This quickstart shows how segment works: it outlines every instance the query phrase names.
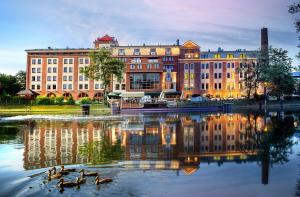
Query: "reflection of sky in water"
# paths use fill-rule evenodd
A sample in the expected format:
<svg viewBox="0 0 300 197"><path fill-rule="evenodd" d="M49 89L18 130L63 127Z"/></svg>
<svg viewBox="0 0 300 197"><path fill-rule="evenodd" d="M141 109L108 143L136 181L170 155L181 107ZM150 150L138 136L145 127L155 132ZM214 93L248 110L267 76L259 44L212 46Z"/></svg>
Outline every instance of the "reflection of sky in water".
<svg viewBox="0 0 300 197"><path fill-rule="evenodd" d="M269 180L267 185L262 185L262 167L253 161L242 163L237 163L233 161L228 161L224 162L220 165L216 162L209 163L200 157L199 169L193 173L188 175L182 170L144 170L137 168L120 167L100 169L101 175L114 178L114 182L97 190L91 182L82 186L80 190L69 190L70 196L96 195L107 196L171 196L175 197L183 196L187 197L192 196L281 196L293 196L296 191L297 180L299 177L299 167L300 161L297 155L300 151L300 144L293 145L293 154L288 157L290 161L283 164L273 164L269 172ZM39 186L44 180L43 175L32 178L25 178L30 175L46 170L40 169L24 171L24 146L19 144L12 140L9 144L0 144L0 192L4 190L3 194L29 194L42 195L49 194L54 196L58 195L57 189L49 193L47 186ZM178 135L174 138L170 129L174 129L186 126L186 130L182 129L182 132L192 133L190 119L198 123L207 121L204 117L198 118L191 116L191 118L182 118L176 123L170 118L168 123L162 117L158 119L159 124L149 121L147 127L140 121L133 121L129 124L124 125L120 124L116 129L124 129L125 132L132 132L132 142L140 143L141 135L141 127L150 137L147 142L155 144L163 143L166 150L170 150L175 147L174 142L178 143ZM160 132L155 126L160 125L162 129L162 134L166 134L160 143L159 138L151 136ZM58 123L54 122L50 124L46 123L49 128ZM86 137L88 140L88 136L81 135L77 132L77 136ZM228 139L221 132L222 139ZM72 138L61 138L61 140L67 140ZM77 124L84 128L85 124ZM199 125L195 130L203 128ZM233 126L226 124L229 129ZM293 140L298 141L298 138L294 137ZM38 143L38 150L42 146ZM170 157L166 159L179 159ZM214 140L214 135L209 137ZM51 150L45 150L47 154ZM34 188L28 191L28 187ZM136 130L129 130L134 127ZM62 143L65 149L66 144ZM188 140L186 142L190 143L192 141ZM37 154L39 157L44 155ZM38 166L40 163L34 163ZM66 153L71 154L68 150ZM55 153L53 158L56 159ZM231 115L228 119L232 119ZM165 126L161 126L162 122ZM212 128L216 128L213 124ZM217 130L219 133L219 126Z"/></svg>
<svg viewBox="0 0 300 197"><path fill-rule="evenodd" d="M19 171L24 170L23 167L23 159L24 149L17 146L13 144L0 144L0 171L4 171L8 170L11 171Z"/></svg>

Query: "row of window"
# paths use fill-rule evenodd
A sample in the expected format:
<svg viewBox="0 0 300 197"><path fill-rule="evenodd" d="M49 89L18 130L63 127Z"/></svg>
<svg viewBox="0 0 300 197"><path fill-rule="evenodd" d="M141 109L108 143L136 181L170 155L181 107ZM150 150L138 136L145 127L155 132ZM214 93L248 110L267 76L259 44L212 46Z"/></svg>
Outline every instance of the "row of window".
<svg viewBox="0 0 300 197"><path fill-rule="evenodd" d="M57 73L57 67L48 67L48 70L47 68L48 73L52 73L50 72L54 73Z"/></svg>
<svg viewBox="0 0 300 197"><path fill-rule="evenodd" d="M73 64L73 59L64 59L64 64Z"/></svg>
<svg viewBox="0 0 300 197"><path fill-rule="evenodd" d="M32 73L41 73L41 68L40 67L38 68L32 68Z"/></svg>
<svg viewBox="0 0 300 197"><path fill-rule="evenodd" d="M138 48L137 48L133 50L133 55L139 55L141 54L141 50ZM151 48L150 51L149 55L156 55L156 48ZM118 49L118 55L125 55L125 49ZM171 55L171 48L165 48L165 54L167 55Z"/></svg>
<svg viewBox="0 0 300 197"><path fill-rule="evenodd" d="M47 76L47 81L57 81L57 76L54 76L50 77L52 76ZM63 81L71 81L73 80L73 76L63 76ZM32 81L41 81L41 76L32 76ZM79 76L79 81L84 81L82 80L87 81L88 81L88 78L83 76Z"/></svg>
<svg viewBox="0 0 300 197"><path fill-rule="evenodd" d="M52 81L57 81L57 76L52 76L54 77L48 76L47 77L47 81L51 81L51 77L52 79Z"/></svg>
<svg viewBox="0 0 300 197"><path fill-rule="evenodd" d="M147 64L147 70L152 69L159 69L160 67L160 65L158 64ZM135 69L139 69L139 70L143 69L143 68L142 64L131 64L130 67L131 70Z"/></svg>
<svg viewBox="0 0 300 197"><path fill-rule="evenodd" d="M47 90L55 90L57 89L57 85L55 84L47 84ZM63 90L69 89L70 90L74 89L73 88L73 84L63 84ZM34 90L39 90L41 89L41 85L40 84L34 85L35 84L31 85L31 89ZM80 90L85 89L87 90L88 88L88 84L79 84L79 88ZM103 84L95 84L95 89L103 89ZM122 87L123 89L123 85L124 85L124 90L125 88L125 84L123 84L122 83Z"/></svg>
<svg viewBox="0 0 300 197"><path fill-rule="evenodd" d="M162 58L162 61L165 62L169 61L170 62L174 61L174 57L170 56L166 56Z"/></svg>
<svg viewBox="0 0 300 197"><path fill-rule="evenodd" d="M37 85L31 85L31 89L34 90L40 90L40 85L39 84Z"/></svg>
<svg viewBox="0 0 300 197"><path fill-rule="evenodd" d="M121 84L121 87L120 84L116 84L115 86L115 90L125 90L125 86L126 88L125 84Z"/></svg>
<svg viewBox="0 0 300 197"><path fill-rule="evenodd" d="M63 81L68 81L66 80L72 81L73 80L73 76L63 76Z"/></svg>
<svg viewBox="0 0 300 197"><path fill-rule="evenodd" d="M70 90L74 89L72 87L74 86L71 84L63 84L63 90L69 89Z"/></svg>
<svg viewBox="0 0 300 197"><path fill-rule="evenodd" d="M37 58L39 59L32 59L31 61L32 65L39 64L41 64L42 60L43 59Z"/></svg>
<svg viewBox="0 0 300 197"><path fill-rule="evenodd" d="M68 73L66 72L72 73L73 71L73 67L63 67L63 69L64 73Z"/></svg>
<svg viewBox="0 0 300 197"><path fill-rule="evenodd" d="M41 76L32 76L32 81L41 81Z"/></svg>
<svg viewBox="0 0 300 197"><path fill-rule="evenodd" d="M57 59L48 59L48 64L57 64Z"/></svg>
<svg viewBox="0 0 300 197"><path fill-rule="evenodd" d="M89 64L89 59L87 58L79 58L79 64Z"/></svg>
<svg viewBox="0 0 300 197"><path fill-rule="evenodd" d="M222 139L222 135L214 135L214 141L221 141ZM227 135L226 138L228 141L231 140L235 140L235 135ZM201 141L209 141L209 136L201 136ZM240 135L240 140L243 140L243 135Z"/></svg>
<svg viewBox="0 0 300 197"><path fill-rule="evenodd" d="M187 64L184 64L184 69L187 70L189 69L192 70L194 69L194 63L189 64L185 63Z"/></svg>

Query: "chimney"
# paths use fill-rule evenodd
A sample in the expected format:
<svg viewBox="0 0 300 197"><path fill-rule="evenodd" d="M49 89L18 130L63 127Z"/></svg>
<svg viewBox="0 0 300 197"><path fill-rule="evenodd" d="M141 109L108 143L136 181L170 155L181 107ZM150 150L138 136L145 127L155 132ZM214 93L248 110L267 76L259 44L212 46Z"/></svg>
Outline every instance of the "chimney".
<svg viewBox="0 0 300 197"><path fill-rule="evenodd" d="M268 29L264 27L264 28L261 29L261 51L268 51L268 46L269 48L268 41Z"/></svg>
<svg viewBox="0 0 300 197"><path fill-rule="evenodd" d="M176 41L177 46L179 46L180 45L179 40L178 38Z"/></svg>

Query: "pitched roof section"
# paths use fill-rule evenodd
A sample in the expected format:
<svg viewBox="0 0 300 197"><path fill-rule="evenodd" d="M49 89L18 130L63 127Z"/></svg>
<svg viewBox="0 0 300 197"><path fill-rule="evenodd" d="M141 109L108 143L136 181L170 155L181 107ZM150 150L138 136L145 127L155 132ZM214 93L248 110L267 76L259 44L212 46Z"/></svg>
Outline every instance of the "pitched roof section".
<svg viewBox="0 0 300 197"><path fill-rule="evenodd" d="M100 38L98 36L97 41L104 41L109 42L114 40L114 37L112 37L107 34L106 35Z"/></svg>
<svg viewBox="0 0 300 197"><path fill-rule="evenodd" d="M187 41L180 47L190 49L188 48L192 49L196 49L194 48L199 49L200 48L199 45L198 45L194 42L190 40Z"/></svg>

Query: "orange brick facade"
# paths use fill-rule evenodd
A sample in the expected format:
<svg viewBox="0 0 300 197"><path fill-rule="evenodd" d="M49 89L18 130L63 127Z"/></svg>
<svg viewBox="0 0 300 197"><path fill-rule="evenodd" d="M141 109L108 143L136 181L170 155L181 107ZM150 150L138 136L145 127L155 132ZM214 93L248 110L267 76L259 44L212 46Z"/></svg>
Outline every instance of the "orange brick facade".
<svg viewBox="0 0 300 197"><path fill-rule="evenodd" d="M178 43L174 45L152 45L130 46L119 46L115 38L107 36L101 38L97 38L94 43L94 48L82 49L40 49L26 50L27 54L27 74L26 87L42 95L67 96L72 96L75 100L87 96L93 99L101 97L103 90L103 85L99 82L87 79L80 73L80 67L88 66L90 61L89 52L93 50L97 50L102 47L111 48L113 57L121 59L126 65L124 73L123 82L112 81L110 88L110 92L144 92L155 93L166 92L182 94L186 97L193 94L208 95L212 97L229 98L238 98L243 96L243 89L240 88L243 81L240 66L242 62L249 61L254 65L256 64L256 51L237 50L235 51L225 51L221 49L214 51L201 51L199 46L192 41L188 41L181 45Z"/></svg>

